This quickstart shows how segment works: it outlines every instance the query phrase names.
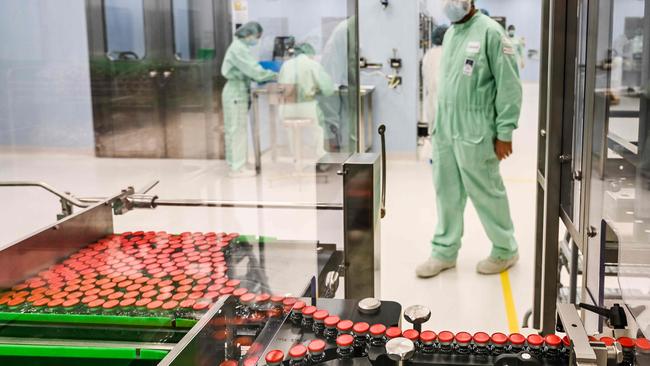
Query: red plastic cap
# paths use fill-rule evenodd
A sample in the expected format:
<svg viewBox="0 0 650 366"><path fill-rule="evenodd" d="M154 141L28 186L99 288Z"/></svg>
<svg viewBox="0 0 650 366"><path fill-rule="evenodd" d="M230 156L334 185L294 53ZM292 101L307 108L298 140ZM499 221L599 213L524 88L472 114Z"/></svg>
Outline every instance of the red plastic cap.
<svg viewBox="0 0 650 366"><path fill-rule="evenodd" d="M541 336L536 334L532 334L527 337L528 344L531 346L533 346L537 347L542 346L544 342L544 338Z"/></svg>
<svg viewBox="0 0 650 366"><path fill-rule="evenodd" d="M455 337L456 342L460 344L466 344L470 343L472 339L472 335L466 332L459 332Z"/></svg>
<svg viewBox="0 0 650 366"><path fill-rule="evenodd" d="M483 332L478 332L474 334L473 339L476 344L480 344L483 345L487 344L490 340L490 336L487 333ZM525 342L525 337L524 340Z"/></svg>
<svg viewBox="0 0 650 366"><path fill-rule="evenodd" d="M244 366L256 366L258 362L259 359L256 357L249 357L251 358L246 358L243 363Z"/></svg>
<svg viewBox="0 0 650 366"><path fill-rule="evenodd" d="M329 316L329 312L325 310L317 310L313 315L314 320L319 321L323 321Z"/></svg>
<svg viewBox="0 0 650 366"><path fill-rule="evenodd" d="M353 343L354 339L351 335L347 334L344 334L337 337L336 342L339 347L350 347Z"/></svg>
<svg viewBox="0 0 650 366"><path fill-rule="evenodd" d="M282 302L283 305L289 307L291 307L298 301L294 298L285 298Z"/></svg>
<svg viewBox="0 0 650 366"><path fill-rule="evenodd" d="M302 301L296 301L292 308L292 310L301 312L302 310L306 305L306 303Z"/></svg>
<svg viewBox="0 0 650 366"><path fill-rule="evenodd" d="M454 338L454 334L452 332L448 331L443 331L438 334L438 338L439 342L444 343L450 343L452 342Z"/></svg>
<svg viewBox="0 0 650 366"><path fill-rule="evenodd" d="M256 302L256 303L260 304L268 302L271 298L271 295L266 293L262 293L257 296L255 300Z"/></svg>
<svg viewBox="0 0 650 366"><path fill-rule="evenodd" d="M386 336L390 339L401 337L402 333L400 328L398 327L391 327L386 330Z"/></svg>
<svg viewBox="0 0 650 366"><path fill-rule="evenodd" d="M265 357L266 362L272 364L276 364L281 363L284 359L284 354L282 351L278 350L273 350L269 352L268 352Z"/></svg>
<svg viewBox="0 0 650 366"><path fill-rule="evenodd" d="M562 338L562 342L565 347L570 347L571 343L570 338L566 335Z"/></svg>
<svg viewBox="0 0 650 366"><path fill-rule="evenodd" d="M292 347L289 352L289 356L294 359L298 359L303 358L306 356L307 352L307 347L301 344L299 344Z"/></svg>
<svg viewBox="0 0 650 366"><path fill-rule="evenodd" d="M240 297L248 292L248 289L246 288L239 288L235 290L234 289L233 294L232 292L233 296Z"/></svg>
<svg viewBox="0 0 650 366"><path fill-rule="evenodd" d="M234 360L226 360L221 363L220 362L220 366L237 366L238 364L238 362Z"/></svg>
<svg viewBox="0 0 650 366"><path fill-rule="evenodd" d="M326 342L320 339L316 339L311 341L308 346L308 349L310 353L323 353L326 347Z"/></svg>
<svg viewBox="0 0 650 366"><path fill-rule="evenodd" d="M604 343L607 346L612 346L615 342L616 341L614 338L608 337L601 337L600 340L600 342Z"/></svg>
<svg viewBox="0 0 650 366"><path fill-rule="evenodd" d="M318 309L314 306L306 306L301 311L303 316L312 317L314 314Z"/></svg>
<svg viewBox="0 0 650 366"><path fill-rule="evenodd" d="M338 321L337 328L340 331L349 332L353 327L354 323L350 320L343 320L339 322Z"/></svg>
<svg viewBox="0 0 650 366"><path fill-rule="evenodd" d="M255 294L251 293L246 293L240 297L240 301L243 303L244 303L248 304L253 302L256 296Z"/></svg>
<svg viewBox="0 0 650 366"><path fill-rule="evenodd" d="M333 328L337 326L340 321L340 318L337 316L329 316L325 318L324 322L325 326L329 328Z"/></svg>
<svg viewBox="0 0 650 366"><path fill-rule="evenodd" d="M505 345L508 340L508 338L505 334L498 332L493 334L492 334L490 338L492 343L495 345Z"/></svg>
<svg viewBox="0 0 650 366"><path fill-rule="evenodd" d="M377 337L383 336L386 332L387 328L385 325L381 324L375 324L371 326L369 330L371 335Z"/></svg>
<svg viewBox="0 0 650 366"><path fill-rule="evenodd" d="M524 345L524 344L526 341L526 337L518 333L511 333L509 337L509 341L511 345L520 346Z"/></svg>
<svg viewBox="0 0 650 366"><path fill-rule="evenodd" d="M403 332L403 337L408 339L414 342L418 340L419 338L419 333L417 330L413 329L409 329Z"/></svg>
<svg viewBox="0 0 650 366"><path fill-rule="evenodd" d="M553 347L559 347L562 343L562 339L558 336L554 334L550 334L545 337L545 341L548 346ZM633 343L632 341L632 345L633 347Z"/></svg>
<svg viewBox="0 0 650 366"><path fill-rule="evenodd" d="M636 348L640 351L645 353L650 352L650 341L647 340L649 339L644 338L640 338L635 341Z"/></svg>
<svg viewBox="0 0 650 366"><path fill-rule="evenodd" d="M435 332L427 330L428 331L423 331L420 335L420 341L424 343L428 343L428 344L432 343L436 340L437 336L437 335Z"/></svg>
<svg viewBox="0 0 650 366"><path fill-rule="evenodd" d="M368 323L364 322L357 322L359 323L355 323L353 327L353 332L359 335L363 335L369 332L370 326Z"/></svg>
<svg viewBox="0 0 650 366"><path fill-rule="evenodd" d="M624 349L625 348L634 348L635 346L635 341L632 339L628 337L620 337L619 336L618 341Z"/></svg>

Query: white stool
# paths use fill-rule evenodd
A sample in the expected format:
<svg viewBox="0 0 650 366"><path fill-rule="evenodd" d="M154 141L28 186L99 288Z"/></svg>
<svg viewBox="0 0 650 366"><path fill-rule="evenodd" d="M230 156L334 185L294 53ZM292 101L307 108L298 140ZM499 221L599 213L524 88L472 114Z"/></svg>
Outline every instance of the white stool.
<svg viewBox="0 0 650 366"><path fill-rule="evenodd" d="M302 145L301 141L302 131L303 128L310 128L315 124L315 120L308 118L285 118L282 122L285 127L291 129L292 133L292 137L293 153L295 170L299 172L302 168Z"/></svg>

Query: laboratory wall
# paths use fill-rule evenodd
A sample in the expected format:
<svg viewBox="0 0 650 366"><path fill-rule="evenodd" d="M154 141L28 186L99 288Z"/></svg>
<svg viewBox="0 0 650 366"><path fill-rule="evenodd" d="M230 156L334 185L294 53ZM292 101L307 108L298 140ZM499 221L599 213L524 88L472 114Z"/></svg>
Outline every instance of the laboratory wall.
<svg viewBox="0 0 650 366"><path fill-rule="evenodd" d="M398 57L402 58L403 68L399 71L403 84L395 89L390 89L385 76L371 71L361 71L361 84L376 86L373 98L375 130L378 124L383 123L387 125L387 150L394 155L402 155L415 156L417 140L416 130L418 119L418 83L420 55L418 49L419 26L418 17L420 2L412 0L407 1L393 0L385 10L378 0L359 0L360 55L370 62L383 63L382 73L389 74L393 72L388 61L393 55L393 49L397 50ZM375 150L379 143L374 143Z"/></svg>
<svg viewBox="0 0 650 366"><path fill-rule="evenodd" d="M92 150L93 144L92 115L84 0L55 1L36 0L0 1L0 147L9 145L32 148L78 148Z"/></svg>
<svg viewBox="0 0 650 366"><path fill-rule="evenodd" d="M513 24L516 28L517 37L524 37L526 44L526 66L521 72L522 80L526 82L539 82L539 52L531 58L528 57L529 50L540 50L541 24L541 0L476 0L476 6L489 12L491 16L501 16L506 17L508 25ZM449 22L442 11L442 0L427 0L427 7L429 14L435 18L436 22L444 24L448 24ZM626 0L629 1L638 1L636 0Z"/></svg>
<svg viewBox="0 0 650 366"><path fill-rule="evenodd" d="M258 49L260 60L267 60L272 59L273 43L276 36L294 36L297 43L308 42L320 53L335 26L345 19L347 14L346 2L338 1L306 0L297 1L293 0L278 0L274 1L264 0L248 0L248 15L250 20L258 21L264 28L264 36Z"/></svg>

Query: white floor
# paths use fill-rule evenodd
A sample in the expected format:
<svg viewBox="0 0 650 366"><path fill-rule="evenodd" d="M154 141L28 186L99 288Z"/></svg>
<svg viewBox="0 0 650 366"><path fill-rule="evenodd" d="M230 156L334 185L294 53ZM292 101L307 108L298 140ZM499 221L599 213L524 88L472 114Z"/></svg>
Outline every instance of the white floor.
<svg viewBox="0 0 650 366"><path fill-rule="evenodd" d="M471 206L467 209L464 245L457 268L433 279L421 280L414 276L414 266L430 254L429 244L435 223L435 200L428 163L402 158L389 159L388 167L387 216L382 223L382 299L398 301L405 305L422 304L430 307L434 314L425 327L437 330L449 329L455 331L510 331L500 276L486 277L476 275L474 265L489 253L489 243ZM317 194L314 177L301 178L290 175L291 166L284 164L267 165L267 173L260 178L233 181L225 178L226 168L223 162L203 161L97 159L88 155L13 151L0 153L0 180L35 180L44 181L82 197L111 195L130 185L141 187L154 179L162 182L153 192L164 198L203 198L227 200L311 202L329 200L337 193L338 182L332 179L324 185L328 188L327 198ZM273 210L269 212L246 209L231 210L160 208L155 211L137 211L116 219L116 230L144 229L176 231L198 231L221 230L271 236L287 239L311 240L317 237L324 241L341 242L340 218L333 212L318 218L314 212L297 210ZM525 85L525 102L519 129L515 135L515 155L501 166L509 194L521 252L521 262L509 272L518 323L532 301L535 199L535 176L537 156L537 85ZM52 222L59 209L57 200L48 194L34 189L0 188L0 248Z"/></svg>

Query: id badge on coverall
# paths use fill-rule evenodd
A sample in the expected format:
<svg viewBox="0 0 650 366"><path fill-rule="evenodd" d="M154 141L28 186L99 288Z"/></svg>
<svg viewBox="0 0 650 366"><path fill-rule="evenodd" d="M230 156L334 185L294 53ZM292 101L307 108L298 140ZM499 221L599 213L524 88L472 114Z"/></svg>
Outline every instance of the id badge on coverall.
<svg viewBox="0 0 650 366"><path fill-rule="evenodd" d="M479 54L480 48L480 42L472 41L467 44L466 52L468 55L464 62L463 71L464 75L468 76L472 76L475 64L474 56Z"/></svg>

